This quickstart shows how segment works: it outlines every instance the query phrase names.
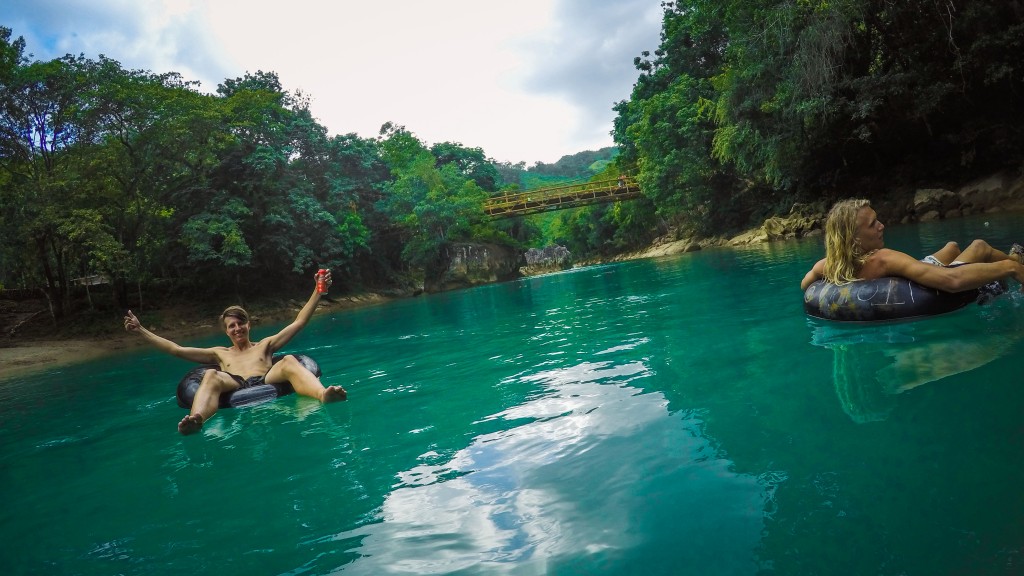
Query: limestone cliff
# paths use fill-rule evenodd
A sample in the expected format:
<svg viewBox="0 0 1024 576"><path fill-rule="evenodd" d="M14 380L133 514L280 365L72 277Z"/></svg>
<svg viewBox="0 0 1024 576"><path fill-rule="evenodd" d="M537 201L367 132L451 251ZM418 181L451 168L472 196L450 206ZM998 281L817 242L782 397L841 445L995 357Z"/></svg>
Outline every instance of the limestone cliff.
<svg viewBox="0 0 1024 576"><path fill-rule="evenodd" d="M519 275L518 271L523 260L522 256L509 247L491 244L454 243L443 248L436 266L427 271L424 286L425 292L436 292L516 279Z"/></svg>

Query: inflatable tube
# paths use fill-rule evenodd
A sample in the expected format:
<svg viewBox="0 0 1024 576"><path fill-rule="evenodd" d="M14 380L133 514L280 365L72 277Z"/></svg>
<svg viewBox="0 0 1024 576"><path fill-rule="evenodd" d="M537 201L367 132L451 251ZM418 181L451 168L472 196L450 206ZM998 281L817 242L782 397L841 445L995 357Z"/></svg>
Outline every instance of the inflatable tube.
<svg viewBox="0 0 1024 576"><path fill-rule="evenodd" d="M265 384L223 393L219 399L219 407L224 408L248 406L265 402L295 392L289 383L275 385ZM204 365L191 369L179 382L176 395L179 406L186 409L190 408L207 369L218 369L218 365ZM292 354L308 369L317 377L321 377L321 371L317 363L308 356L300 354ZM275 363L287 355L274 355L273 362Z"/></svg>
<svg viewBox="0 0 1024 576"><path fill-rule="evenodd" d="M979 293L977 289L954 293L945 292L918 284L905 278L893 277L884 277L872 280L860 280L841 285L836 285L819 280L810 285L804 292L804 310L808 315L827 320L843 322L867 322L909 319L946 313L959 309L977 300Z"/></svg>

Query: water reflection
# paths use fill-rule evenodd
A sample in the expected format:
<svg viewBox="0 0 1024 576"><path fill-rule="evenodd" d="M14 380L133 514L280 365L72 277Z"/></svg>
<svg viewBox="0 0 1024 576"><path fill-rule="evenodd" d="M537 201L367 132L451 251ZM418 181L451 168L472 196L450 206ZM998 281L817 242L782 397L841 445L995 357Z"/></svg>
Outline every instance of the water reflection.
<svg viewBox="0 0 1024 576"><path fill-rule="evenodd" d="M898 403L897 395L929 383L976 370L1009 353L1024 335L1020 328L1021 310L1021 294L1012 293L985 307L971 306L949 315L910 322L881 324L841 324L812 319L807 319L812 333L810 343L833 350L833 383L842 408L853 421L860 423L885 420Z"/></svg>
<svg viewBox="0 0 1024 576"><path fill-rule="evenodd" d="M387 495L375 522L331 538L345 542L355 559L343 572L361 574L405 573L436 574L470 570L474 573L545 573L569 566L581 573L623 573L640 556L649 568L663 566L664 573L713 572L719 574L748 574L756 572L755 555L773 488L772 476L755 477L733 472L733 463L720 455L706 436L698 412L671 414L663 393L644 393L631 383L650 375L643 362L622 362L587 362L571 367L519 375L513 379L543 383L544 393L485 419L512 427L478 437L444 462L429 452L421 457L421 464L399 474L399 484Z"/></svg>

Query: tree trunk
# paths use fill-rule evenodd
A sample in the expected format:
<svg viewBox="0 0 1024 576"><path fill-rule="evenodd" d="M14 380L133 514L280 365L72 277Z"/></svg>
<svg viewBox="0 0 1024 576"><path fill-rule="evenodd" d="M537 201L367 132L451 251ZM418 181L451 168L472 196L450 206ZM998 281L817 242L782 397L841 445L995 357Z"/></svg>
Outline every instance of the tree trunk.
<svg viewBox="0 0 1024 576"><path fill-rule="evenodd" d="M59 293L47 253L45 236L37 236L35 240L46 283L46 287L43 291L47 299L50 314L55 326L58 319L64 317L64 311L61 306L61 301Z"/></svg>

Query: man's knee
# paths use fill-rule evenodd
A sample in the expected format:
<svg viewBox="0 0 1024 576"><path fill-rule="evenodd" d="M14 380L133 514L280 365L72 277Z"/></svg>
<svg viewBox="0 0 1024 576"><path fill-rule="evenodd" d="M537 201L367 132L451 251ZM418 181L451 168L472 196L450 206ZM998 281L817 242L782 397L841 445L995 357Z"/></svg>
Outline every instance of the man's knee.
<svg viewBox="0 0 1024 576"><path fill-rule="evenodd" d="M294 386L299 382L305 381L311 378L316 378L315 374L308 369L304 364L292 355L287 355L274 362L273 366L264 378L266 382L272 384L277 384L287 382Z"/></svg>
<svg viewBox="0 0 1024 576"><path fill-rule="evenodd" d="M236 388L237 384L230 376L225 373L215 369L207 369L199 386L210 388L216 391L223 391Z"/></svg>
<svg viewBox="0 0 1024 576"><path fill-rule="evenodd" d="M276 362L274 366L284 374L290 376L298 373L309 372L308 368L293 355L286 355Z"/></svg>

